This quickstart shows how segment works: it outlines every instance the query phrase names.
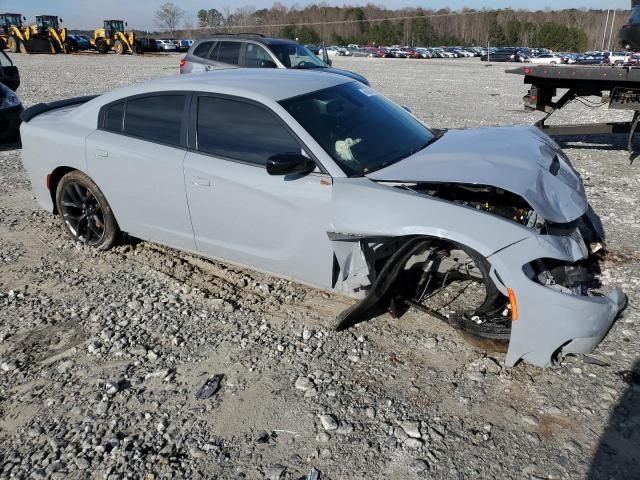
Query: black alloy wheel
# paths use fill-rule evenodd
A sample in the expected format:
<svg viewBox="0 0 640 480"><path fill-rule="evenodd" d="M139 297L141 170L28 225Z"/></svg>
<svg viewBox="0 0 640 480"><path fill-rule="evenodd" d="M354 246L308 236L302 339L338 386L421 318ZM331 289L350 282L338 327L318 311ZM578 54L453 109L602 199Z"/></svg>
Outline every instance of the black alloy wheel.
<svg viewBox="0 0 640 480"><path fill-rule="evenodd" d="M119 231L115 218L106 199L95 183L88 177L81 172L75 171L64 176L57 185L56 200L58 212L66 229L73 239L89 246L103 250L110 248L116 241Z"/></svg>

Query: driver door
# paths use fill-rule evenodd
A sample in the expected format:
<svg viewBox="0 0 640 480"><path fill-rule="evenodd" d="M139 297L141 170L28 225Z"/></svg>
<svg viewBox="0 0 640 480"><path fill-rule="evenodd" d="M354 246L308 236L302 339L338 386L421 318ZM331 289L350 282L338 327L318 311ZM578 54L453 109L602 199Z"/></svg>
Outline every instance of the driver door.
<svg viewBox="0 0 640 480"><path fill-rule="evenodd" d="M184 166L186 190L197 250L206 255L325 287L331 287L333 260L333 251L328 236L332 189L331 177L319 171L306 175L274 176L268 174L264 165L271 155L279 153L299 153L304 150L301 144L280 118L263 106L241 99L203 94L193 100L191 126L195 148L186 154Z"/></svg>

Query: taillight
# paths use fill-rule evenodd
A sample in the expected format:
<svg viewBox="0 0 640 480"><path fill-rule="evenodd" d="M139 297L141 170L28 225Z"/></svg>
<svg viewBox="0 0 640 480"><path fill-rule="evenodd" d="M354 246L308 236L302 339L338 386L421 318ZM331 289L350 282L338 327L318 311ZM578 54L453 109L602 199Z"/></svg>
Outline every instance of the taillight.
<svg viewBox="0 0 640 480"><path fill-rule="evenodd" d="M181 58L183 59L180 59L179 66L180 70L182 70L186 63L186 62L185 58Z"/></svg>

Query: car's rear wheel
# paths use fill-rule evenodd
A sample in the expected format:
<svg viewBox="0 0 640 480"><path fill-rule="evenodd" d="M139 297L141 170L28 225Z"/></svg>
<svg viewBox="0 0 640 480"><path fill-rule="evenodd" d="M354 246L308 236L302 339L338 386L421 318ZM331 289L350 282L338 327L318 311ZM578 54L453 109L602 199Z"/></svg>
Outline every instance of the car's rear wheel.
<svg viewBox="0 0 640 480"><path fill-rule="evenodd" d="M56 204L58 212L65 228L74 240L85 244L100 250L106 250L113 246L118 238L119 230L115 217L106 199L96 184L84 173L78 171L74 171L65 175L58 184L56 190Z"/></svg>
<svg viewBox="0 0 640 480"><path fill-rule="evenodd" d="M445 244L439 245L425 244L424 250L418 252L407 261L401 276L395 284L396 288L393 305L403 304L443 320L458 330L466 339L483 348L493 350L504 350L508 343L511 330L511 318L508 299L497 288L490 276L490 265L480 254L467 247L454 244Z"/></svg>

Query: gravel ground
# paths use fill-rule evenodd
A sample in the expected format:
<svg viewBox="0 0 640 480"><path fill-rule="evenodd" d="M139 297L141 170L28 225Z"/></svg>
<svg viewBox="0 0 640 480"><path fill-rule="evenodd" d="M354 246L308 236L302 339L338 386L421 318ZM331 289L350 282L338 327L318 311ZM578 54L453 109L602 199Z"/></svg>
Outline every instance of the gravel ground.
<svg viewBox="0 0 640 480"><path fill-rule="evenodd" d="M0 145L0 478L305 478L314 466L325 479L424 478L460 480L486 478L541 479L640 479L640 379L638 323L640 217L637 209L640 175L624 150L625 138L598 138L615 144L563 141L607 230L610 254L603 267L602 282L623 286L631 303L598 349L591 356L567 357L560 367L542 370L525 364L503 369L503 355L486 353L472 346L438 320L408 314L398 322L384 316L339 334L331 330L332 319L350 300L246 270L208 261L149 243L132 241L103 254L70 243L56 219L35 205L16 145ZM503 65L487 66L476 59L423 61L336 58L335 65L367 75L374 87L437 127L465 127L534 122L540 114L522 112L521 99L525 92L521 77L505 74ZM14 55L24 81L18 92L25 105L85 94L100 93L122 85L176 73L179 56L120 57ZM617 118L611 112L576 106L563 112L563 122ZM213 374L224 374L220 389L210 399L196 400L196 392Z"/></svg>

